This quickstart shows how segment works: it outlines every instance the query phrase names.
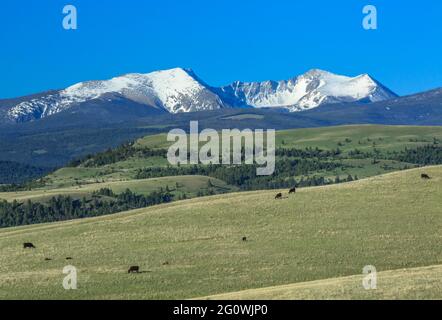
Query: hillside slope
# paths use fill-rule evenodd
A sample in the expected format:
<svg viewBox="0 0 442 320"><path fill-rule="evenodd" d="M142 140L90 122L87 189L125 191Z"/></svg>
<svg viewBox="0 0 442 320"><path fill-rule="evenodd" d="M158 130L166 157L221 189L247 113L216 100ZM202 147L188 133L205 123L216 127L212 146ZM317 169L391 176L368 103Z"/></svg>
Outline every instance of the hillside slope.
<svg viewBox="0 0 442 320"><path fill-rule="evenodd" d="M384 271L377 273L377 278L380 285L374 290L361 290L361 287L364 275L359 275L321 280L264 288L247 290L199 298L209 300L267 300L328 299L442 299L442 265L433 266L403 269Z"/></svg>
<svg viewBox="0 0 442 320"><path fill-rule="evenodd" d="M436 265L442 264L441 232L442 218L441 198L442 166L437 166L398 172L345 184L303 189L296 194L281 200L274 200L275 191L263 191L223 195L189 200L97 218L0 230L0 299L26 298L39 299L157 299L199 297L236 291L360 274L362 267L369 264L374 265L380 271ZM67 291L62 288L63 267L70 264L78 268L78 290ZM127 275L129 265L139 265L144 273L136 275ZM22 248L23 242L33 242L37 248L27 251ZM416 286L416 290L435 291L439 288L430 284L424 288ZM429 180L419 179L423 171L433 178ZM396 298L402 298L401 293L397 292ZM249 241L241 241L245 235Z"/></svg>

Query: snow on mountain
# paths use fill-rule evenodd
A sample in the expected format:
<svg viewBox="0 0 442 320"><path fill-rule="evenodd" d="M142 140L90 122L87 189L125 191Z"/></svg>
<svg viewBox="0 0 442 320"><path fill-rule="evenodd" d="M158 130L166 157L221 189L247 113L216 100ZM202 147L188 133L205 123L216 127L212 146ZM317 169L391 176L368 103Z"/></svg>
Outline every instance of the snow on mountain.
<svg viewBox="0 0 442 320"><path fill-rule="evenodd" d="M326 103L350 102L359 101L375 102L397 97L395 94L383 86L366 74L355 77L354 78L338 75L325 71L314 69L304 74L289 80L277 81L254 82L248 83L236 82L228 86L221 88L222 92L227 95L232 95L238 99L242 104L259 108L262 107L283 107L287 108L291 111L300 111L310 109Z"/></svg>
<svg viewBox="0 0 442 320"><path fill-rule="evenodd" d="M171 113L218 109L223 107L223 103L218 96L209 90L207 86L194 75L192 71L178 68L169 70L159 71L146 74L129 74L106 81L95 81L80 83L70 87L62 91L62 95L69 102L70 99L74 101L84 101L100 97L102 95L109 92L118 93L128 98L137 102L165 109Z"/></svg>
<svg viewBox="0 0 442 320"><path fill-rule="evenodd" d="M56 93L22 102L9 110L8 115L14 119L23 118L30 114L35 115L36 118L48 116L60 112L80 103L99 98L108 93L117 93L128 99L153 107L164 109L172 113L219 109L225 106L222 100L194 75L193 71L177 68L169 70L159 71L146 74L129 74L102 81L91 81L78 83Z"/></svg>
<svg viewBox="0 0 442 320"><path fill-rule="evenodd" d="M128 74L107 80L82 82L62 90L40 95L20 102L8 109L7 116L14 121L27 121L42 118L68 109L74 106L97 99L105 99L111 94L116 94L140 104L174 113L217 109L229 107L283 107L293 111L300 111L310 109L328 103L351 102L357 101L376 102L397 97L396 95L366 74L352 78L338 75L316 69L289 80L244 83L236 82L228 86L217 88L210 87L201 80L190 70L177 68L144 74Z"/></svg>

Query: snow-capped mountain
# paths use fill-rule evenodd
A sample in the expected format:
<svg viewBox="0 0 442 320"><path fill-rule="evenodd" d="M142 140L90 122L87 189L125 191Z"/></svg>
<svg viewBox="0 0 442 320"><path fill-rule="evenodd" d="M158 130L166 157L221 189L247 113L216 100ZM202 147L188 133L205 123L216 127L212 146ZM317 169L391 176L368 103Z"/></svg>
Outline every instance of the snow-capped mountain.
<svg viewBox="0 0 442 320"><path fill-rule="evenodd" d="M219 88L211 87L198 78L191 70L177 68L144 74L133 73L113 78L109 80L81 82L65 89L36 95L29 98L20 98L14 103L8 100L6 114L8 119L17 122L33 120L49 116L71 108L75 106L87 106L88 102L99 100L104 103L112 101L112 97L117 96L147 107L173 113L210 110L238 107L282 107L294 112L310 109L321 105L331 103L360 101L369 102L381 101L397 97L394 93L366 74L352 78L333 74L325 71L317 70L312 70L302 75L289 80L257 82L248 83L238 82ZM0 100L0 107L4 105Z"/></svg>
<svg viewBox="0 0 442 320"><path fill-rule="evenodd" d="M178 68L169 70L159 71L146 74L129 74L102 81L89 81L79 83L62 90L19 103L8 111L8 115L13 119L27 118L31 115L38 119L57 113L84 102L101 98L107 94L116 93L128 99L147 106L165 110L172 113L219 109L225 106L222 100L206 85L190 70Z"/></svg>
<svg viewBox="0 0 442 320"><path fill-rule="evenodd" d="M236 82L228 86L221 88L222 92L229 96L233 96L242 104L259 108L262 107L283 107L287 108L291 111L300 111L310 109L323 104L333 103L363 101L370 102L376 102L398 97L393 92L386 88L368 75L364 74L353 78L334 74L326 71L314 69L304 74L289 80L277 81L254 82L248 83Z"/></svg>

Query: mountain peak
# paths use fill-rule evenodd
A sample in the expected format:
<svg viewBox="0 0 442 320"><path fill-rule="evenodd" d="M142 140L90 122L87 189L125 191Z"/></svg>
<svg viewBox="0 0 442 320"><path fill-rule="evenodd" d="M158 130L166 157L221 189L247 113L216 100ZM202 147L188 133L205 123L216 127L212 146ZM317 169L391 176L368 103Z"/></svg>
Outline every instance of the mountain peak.
<svg viewBox="0 0 442 320"><path fill-rule="evenodd" d="M305 76L317 76L332 75L336 75L332 73L321 69L311 69L302 75Z"/></svg>
<svg viewBox="0 0 442 320"><path fill-rule="evenodd" d="M145 75L153 74L158 73L174 75L189 75L194 74L193 70L192 69L177 67L173 68L154 71L150 73L144 74Z"/></svg>
<svg viewBox="0 0 442 320"><path fill-rule="evenodd" d="M230 94L241 101L242 105L247 105L255 107L284 107L292 111L300 111L317 107L324 104L344 102L364 101L369 102L380 101L397 97L395 94L386 88L367 74L363 74L356 77L351 77L339 75L320 69L312 69L290 80L243 83L236 82L228 86L222 88L223 92Z"/></svg>

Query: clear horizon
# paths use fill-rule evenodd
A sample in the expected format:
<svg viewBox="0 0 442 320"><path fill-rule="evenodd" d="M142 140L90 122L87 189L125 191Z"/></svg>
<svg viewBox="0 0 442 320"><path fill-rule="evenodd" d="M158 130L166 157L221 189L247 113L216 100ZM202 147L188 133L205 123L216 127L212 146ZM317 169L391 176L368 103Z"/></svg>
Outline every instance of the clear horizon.
<svg viewBox="0 0 442 320"><path fill-rule="evenodd" d="M206 83L215 87L238 81L286 80L312 69L320 69L341 75L352 76L367 73L397 94L406 95L442 87L442 42L441 1L423 0L418 7L410 0L403 1L399 4L386 1L344 0L339 5L323 1L312 3L295 3L291 1L260 1L245 0L238 3L232 0L214 3L196 0L183 2L171 0L159 2L118 1L112 0L102 4L79 0L66 1L54 0L48 5L25 0L3 2L0 14L0 40L5 50L0 50L0 68L2 72L0 99L19 97L53 89L62 89L79 82L91 80L103 80L128 73L145 73L177 67L192 69ZM368 4L376 5L378 12L378 30L364 30L362 26L362 8ZM63 7L67 4L74 4L78 11L78 30L66 30L62 29Z"/></svg>

